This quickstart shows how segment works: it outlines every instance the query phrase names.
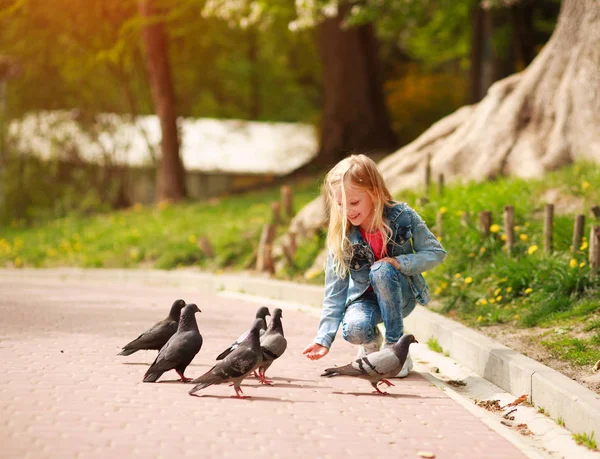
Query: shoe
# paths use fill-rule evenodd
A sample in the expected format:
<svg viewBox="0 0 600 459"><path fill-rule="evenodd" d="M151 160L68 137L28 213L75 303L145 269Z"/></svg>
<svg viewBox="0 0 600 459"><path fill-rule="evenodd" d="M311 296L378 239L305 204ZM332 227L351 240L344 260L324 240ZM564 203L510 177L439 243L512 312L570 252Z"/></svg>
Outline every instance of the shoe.
<svg viewBox="0 0 600 459"><path fill-rule="evenodd" d="M379 351L381 347L383 341L383 337L376 327L376 338L371 342L360 345L355 359L359 359L364 357L372 353Z"/></svg>
<svg viewBox="0 0 600 459"><path fill-rule="evenodd" d="M409 353L402 368L396 377L399 378L404 378L408 376L409 372L410 371L411 371L413 367L413 363Z"/></svg>

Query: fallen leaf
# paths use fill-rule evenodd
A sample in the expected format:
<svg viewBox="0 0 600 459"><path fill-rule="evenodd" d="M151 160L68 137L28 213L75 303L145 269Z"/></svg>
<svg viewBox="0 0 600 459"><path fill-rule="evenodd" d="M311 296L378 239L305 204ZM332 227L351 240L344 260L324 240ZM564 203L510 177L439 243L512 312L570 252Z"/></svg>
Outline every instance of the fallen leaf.
<svg viewBox="0 0 600 459"><path fill-rule="evenodd" d="M431 452L425 451L421 451L417 452L417 455L424 458L435 458L435 454Z"/></svg>
<svg viewBox="0 0 600 459"><path fill-rule="evenodd" d="M518 398L504 407L503 408L516 406L526 401L527 399L527 395L525 394L523 395L522 395Z"/></svg>

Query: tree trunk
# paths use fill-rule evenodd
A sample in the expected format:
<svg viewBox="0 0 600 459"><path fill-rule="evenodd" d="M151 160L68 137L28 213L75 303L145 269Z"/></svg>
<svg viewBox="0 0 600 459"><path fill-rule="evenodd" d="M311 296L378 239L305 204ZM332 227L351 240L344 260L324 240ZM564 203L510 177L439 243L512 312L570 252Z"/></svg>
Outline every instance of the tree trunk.
<svg viewBox="0 0 600 459"><path fill-rule="evenodd" d="M347 6L343 6L337 17L325 19L318 27L318 45L322 63L324 104L321 121L319 155L317 161L322 165L331 165L351 152L372 153L390 152L397 147L397 140L391 128L389 116L385 104L377 43L372 26L368 25L343 30L341 26L342 18L346 16Z"/></svg>
<svg viewBox="0 0 600 459"><path fill-rule="evenodd" d="M445 179L484 180L503 175L527 177L540 177L547 171L567 164L575 160L586 160L600 163L600 55L600 3L596 0L564 0L555 31L549 41L527 69L495 83L481 102L475 105L465 106L434 124L416 140L381 161L379 167L392 194L402 190L422 188L427 155L432 157L433 174L444 173ZM300 226L309 230L321 226L325 219L322 198L317 198L299 212L290 226L290 232Z"/></svg>
<svg viewBox="0 0 600 459"><path fill-rule="evenodd" d="M146 53L147 68L151 87L154 106L160 121L162 135L161 144L161 156L157 171L157 200L163 200L178 201L186 197L185 180L185 173L179 151L179 139L178 135L175 97L170 70L170 65L168 55L168 43L163 23L157 20L157 11L153 4L153 0L139 0L139 12L142 17L149 21L142 31L142 38Z"/></svg>

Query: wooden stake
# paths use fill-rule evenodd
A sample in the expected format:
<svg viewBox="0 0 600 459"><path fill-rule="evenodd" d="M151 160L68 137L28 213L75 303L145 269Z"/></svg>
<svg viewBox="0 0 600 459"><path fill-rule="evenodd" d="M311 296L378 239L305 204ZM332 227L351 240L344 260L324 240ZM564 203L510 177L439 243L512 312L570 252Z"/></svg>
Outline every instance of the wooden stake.
<svg viewBox="0 0 600 459"><path fill-rule="evenodd" d="M440 197L443 196L444 192L444 175L445 174L442 173L438 174L438 183L437 181L438 194Z"/></svg>
<svg viewBox="0 0 600 459"><path fill-rule="evenodd" d="M281 222L281 211L280 213L281 208L281 204L279 201L275 201L271 203L272 213L272 223L278 226Z"/></svg>
<svg viewBox="0 0 600 459"><path fill-rule="evenodd" d="M443 213L438 211L436 215L436 236L439 238L443 238L444 231L443 226Z"/></svg>
<svg viewBox="0 0 600 459"><path fill-rule="evenodd" d="M287 185L283 185L280 190L281 194L281 200L285 215L289 218L293 217L294 213L293 208L293 195L291 186Z"/></svg>
<svg viewBox="0 0 600 459"><path fill-rule="evenodd" d="M504 214L503 218L504 222L504 227L506 238L506 250L510 256L512 248L513 247L515 238L514 227L514 207L507 204L504 208Z"/></svg>
<svg viewBox="0 0 600 459"><path fill-rule="evenodd" d="M214 252L210 243L209 239L205 236L201 236L198 242L198 246L205 256L210 259L214 257Z"/></svg>
<svg viewBox="0 0 600 459"><path fill-rule="evenodd" d="M480 232L483 237L489 236L490 232L490 228L492 224L492 215L491 211L480 211L479 214L479 222Z"/></svg>
<svg viewBox="0 0 600 459"><path fill-rule="evenodd" d="M429 153L428 152L426 160L425 175L425 193L428 197L429 194L431 182L431 154Z"/></svg>
<svg viewBox="0 0 600 459"><path fill-rule="evenodd" d="M590 234L590 239L589 250L590 248L589 258L591 271L594 275L599 273L600 267L600 226L592 226Z"/></svg>
<svg viewBox="0 0 600 459"><path fill-rule="evenodd" d="M260 272L265 271L271 271L273 268L271 253L271 244L275 238L276 230L276 225L272 223L263 225L263 229L262 231L257 255L256 270Z"/></svg>
<svg viewBox="0 0 600 459"><path fill-rule="evenodd" d="M585 224L585 215L581 214L577 215L574 223L574 227L572 243L572 248L571 252L576 253L579 249L581 245L583 237Z"/></svg>
<svg viewBox="0 0 600 459"><path fill-rule="evenodd" d="M554 204L546 204L545 208L544 221L544 249L545 253L550 253L553 249L553 226Z"/></svg>

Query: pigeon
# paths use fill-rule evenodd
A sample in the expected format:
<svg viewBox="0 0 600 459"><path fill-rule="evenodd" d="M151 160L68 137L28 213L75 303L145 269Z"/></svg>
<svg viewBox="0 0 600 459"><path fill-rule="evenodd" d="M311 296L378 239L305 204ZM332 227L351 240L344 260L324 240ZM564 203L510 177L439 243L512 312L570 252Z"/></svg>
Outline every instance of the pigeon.
<svg viewBox="0 0 600 459"><path fill-rule="evenodd" d="M264 334L267 327L266 320L267 315L271 316L268 308L262 305L257 311L255 317L257 319L261 319L260 337ZM246 331L229 347L218 355L215 360L222 360L234 350L248 335L249 331Z"/></svg>
<svg viewBox="0 0 600 459"><path fill-rule="evenodd" d="M184 376L185 370L200 350L203 342L195 317L195 312L201 312L197 305L193 304L187 304L182 310L181 315L176 333L172 336L159 352L154 362L148 369L144 376L143 382L156 382L164 372L175 369L183 382L188 382L192 379Z"/></svg>
<svg viewBox="0 0 600 459"><path fill-rule="evenodd" d="M407 357L410 344L418 342L412 334L408 334L402 336L398 342L389 347L355 360L351 363L342 367L328 368L321 376L329 377L340 376L348 376L357 377L368 380L375 389L374 393L384 395L388 392L382 392L377 386L380 382L389 386L395 385L386 379L396 376L402 368Z"/></svg>
<svg viewBox="0 0 600 459"><path fill-rule="evenodd" d="M192 383L196 384L189 392L190 395L194 395L198 391L212 385L216 385L229 382L233 382L234 389L238 398L245 398L240 387L241 382L256 368L261 365L262 355L260 344L259 332L261 330L263 319L257 318L245 339L241 341L237 347L222 360L218 361L216 365L203 375L193 380Z"/></svg>
<svg viewBox="0 0 600 459"><path fill-rule="evenodd" d="M186 304L184 300L178 299L172 304L170 312L167 318L154 324L151 328L142 333L139 337L124 346L119 354L125 356L130 355L140 350L160 350L177 330L181 311Z"/></svg>
<svg viewBox="0 0 600 459"><path fill-rule="evenodd" d="M283 354L287 346L287 341L284 335L281 321L282 315L282 309L276 308L273 314L272 319L266 331L260 339L261 350L262 352L262 363L258 368L260 383L265 384L270 384L273 382L265 379L265 371L270 367L273 362Z"/></svg>

